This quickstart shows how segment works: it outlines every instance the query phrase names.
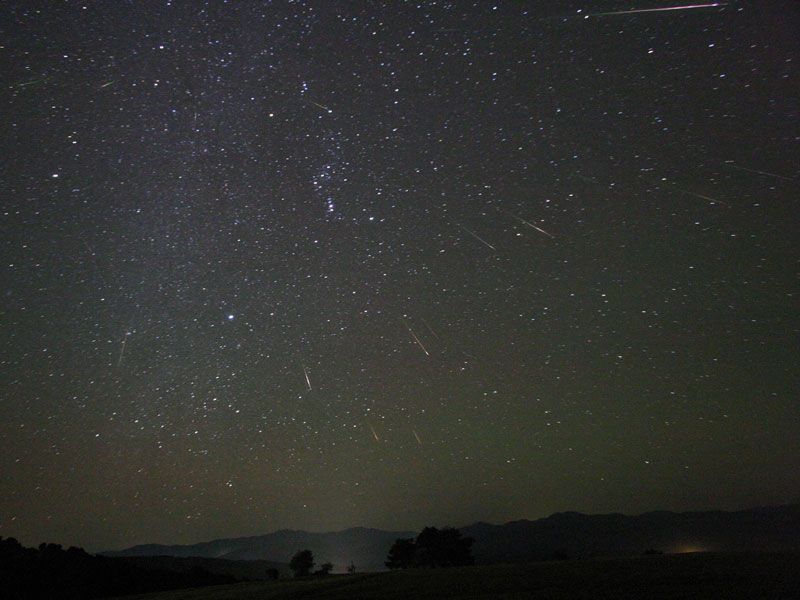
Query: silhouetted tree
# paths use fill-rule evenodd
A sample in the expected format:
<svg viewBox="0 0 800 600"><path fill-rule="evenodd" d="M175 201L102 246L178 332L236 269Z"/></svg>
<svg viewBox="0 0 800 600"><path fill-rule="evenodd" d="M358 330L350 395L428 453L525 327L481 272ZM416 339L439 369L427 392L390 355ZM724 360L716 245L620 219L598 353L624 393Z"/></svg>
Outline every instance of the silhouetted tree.
<svg viewBox="0 0 800 600"><path fill-rule="evenodd" d="M0 535L0 559L16 559L25 554L26 549L22 547L18 540L13 537L3 539Z"/></svg>
<svg viewBox="0 0 800 600"><path fill-rule="evenodd" d="M403 569L413 567L445 567L470 565L475 563L471 554L471 547L474 541L472 538L464 538L458 529L448 527L440 530L433 527L427 527L417 536L416 540L408 539L397 539L391 548L385 564L389 569Z"/></svg>
<svg viewBox="0 0 800 600"><path fill-rule="evenodd" d="M388 569L404 569L413 567L416 548L415 541L409 538L399 538L393 544L389 551L385 565Z"/></svg>
<svg viewBox="0 0 800 600"><path fill-rule="evenodd" d="M351 564L347 567L347 573L351 575L355 574L356 572L356 567L352 561L351 560Z"/></svg>
<svg viewBox="0 0 800 600"><path fill-rule="evenodd" d="M475 563L471 554L471 547L474 541L472 538L464 538L459 530L449 527L444 528L440 530L433 527L427 527L417 536L416 543L415 564L419 566L432 567L444 567L470 565Z"/></svg>
<svg viewBox="0 0 800 600"><path fill-rule="evenodd" d="M327 562L320 565L319 570L315 571L315 575L322 576L328 576L333 568L333 563Z"/></svg>
<svg viewBox="0 0 800 600"><path fill-rule="evenodd" d="M294 573L294 577L301 577L309 575L314 565L313 553L309 550L303 550L296 553L292 558L290 562L290 568Z"/></svg>

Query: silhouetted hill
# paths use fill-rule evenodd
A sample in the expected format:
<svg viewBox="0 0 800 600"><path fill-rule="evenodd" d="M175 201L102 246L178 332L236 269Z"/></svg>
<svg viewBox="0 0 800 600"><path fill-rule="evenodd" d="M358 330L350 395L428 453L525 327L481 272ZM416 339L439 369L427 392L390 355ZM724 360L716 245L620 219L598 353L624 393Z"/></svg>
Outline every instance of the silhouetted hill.
<svg viewBox="0 0 800 600"><path fill-rule="evenodd" d="M662 511L633 516L619 514L589 515L572 512L558 513L546 518L534 521L516 521L501 525L477 524L460 529L465 534L475 538L473 553L479 563L521 562L551 558L561 555L580 557L636 555L650 549L666 552L713 551L800 550L800 505L753 509L734 512L691 512L677 513Z"/></svg>
<svg viewBox="0 0 800 600"><path fill-rule="evenodd" d="M717 511L677 513L662 511L633 516L619 514L589 515L573 512L558 513L535 521L520 520L500 525L479 522L460 529L463 533L474 538L473 554L478 563L523 562L562 557L582 557L639 555L649 549L667 552L793 550L800 550L800 505L781 506L730 512ZM146 556L150 555L197 556L231 559L286 561L299 549L311 549L318 563L329 561L340 571L352 560L360 571L381 570L388 551L395 539L415 537L417 532L387 531L360 527L332 533L314 533L284 530L261 536L217 540L198 544L174 546L144 545L105 554L109 556Z"/></svg>
<svg viewBox="0 0 800 600"><path fill-rule="evenodd" d="M336 571L343 571L352 561L360 571L384 570L383 563L389 548L398 537L414 537L416 532L391 531L363 528L353 528L342 531L326 533L312 533L303 531L283 530L260 536L216 540L192 545L142 545L119 551L102 553L107 556L153 556L204 557L246 560L267 560L286 563L298 550L309 549L313 552L316 563L332 562Z"/></svg>

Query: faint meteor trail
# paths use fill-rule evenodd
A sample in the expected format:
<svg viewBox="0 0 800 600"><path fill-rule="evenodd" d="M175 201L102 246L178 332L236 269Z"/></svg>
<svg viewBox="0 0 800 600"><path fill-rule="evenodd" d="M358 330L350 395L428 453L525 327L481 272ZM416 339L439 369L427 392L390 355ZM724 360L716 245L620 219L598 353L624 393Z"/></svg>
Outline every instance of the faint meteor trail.
<svg viewBox="0 0 800 600"><path fill-rule="evenodd" d="M483 244L488 247L494 251L496 251L495 247L483 239L475 233L462 225L457 225L466 232L468 233Z"/></svg>
<svg viewBox="0 0 800 600"><path fill-rule="evenodd" d="M304 374L305 380L307 384L308 391L312 391L312 387L310 381L308 371L305 365L303 364L302 366Z"/></svg>
<svg viewBox="0 0 800 600"><path fill-rule="evenodd" d="M99 89L102 89L107 87L115 83L114 79L113 81L109 81L101 85Z"/></svg>
<svg viewBox="0 0 800 600"><path fill-rule="evenodd" d="M421 318L423 323L433 336L437 338L437 340L441 340L440 336L434 331L424 318Z"/></svg>
<svg viewBox="0 0 800 600"><path fill-rule="evenodd" d="M727 6L728 3L718 2L710 3L686 5L664 7L644 9L634 9L630 10L596 13L587 14L586 17L611 16L658 12L663 12L685 10L700 9Z"/></svg>
<svg viewBox="0 0 800 600"><path fill-rule="evenodd" d="M406 326L412 336L416 342L427 356L430 356L429 353L425 347L415 333L407 323Z"/></svg>
<svg viewBox="0 0 800 600"><path fill-rule="evenodd" d="M721 200L717 199L701 194L697 193L681 188L677 188L680 192L699 198L709 201L713 203L717 203L725 206L729 206L729 204Z"/></svg>
<svg viewBox="0 0 800 600"><path fill-rule="evenodd" d="M41 79L37 79L21 83L16 86L17 87L21 88L30 86L45 82L47 80L44 78L39 78Z"/></svg>
<svg viewBox="0 0 800 600"><path fill-rule="evenodd" d="M124 336L121 344L121 348L117 364L117 368L119 368L120 367L123 360L126 344L127 338L129 334L126 332L125 336Z"/></svg>
<svg viewBox="0 0 800 600"><path fill-rule="evenodd" d="M313 101L309 101L312 102L310 103L324 110L328 113L332 113L333 112L332 109Z"/></svg>
<svg viewBox="0 0 800 600"><path fill-rule="evenodd" d="M368 425L376 442L380 442L381 441L373 426L369 423L368 424Z"/></svg>
<svg viewBox="0 0 800 600"><path fill-rule="evenodd" d="M590 177L588 177L578 173L574 173L573 175L578 178L586 182L591 183L596 185L600 185L598 181Z"/></svg>
<svg viewBox="0 0 800 600"><path fill-rule="evenodd" d="M413 434L416 439L416 440L420 446L422 446L422 442L419 436L415 430L413 428L412 430Z"/></svg>
<svg viewBox="0 0 800 600"><path fill-rule="evenodd" d="M730 208L730 204L722 200L679 187L675 183L669 182L668 183L673 189L685 194L708 201L715 204L719 204ZM579 178L597 185L601 185L600 182L594 181L581 175L575 174ZM662 181L666 181L665 177Z"/></svg>
<svg viewBox="0 0 800 600"><path fill-rule="evenodd" d="M747 172L768 176L780 179L789 181L793 181L795 179L790 177L768 172L739 166L730 162L724 162L724 164L730 167Z"/></svg>

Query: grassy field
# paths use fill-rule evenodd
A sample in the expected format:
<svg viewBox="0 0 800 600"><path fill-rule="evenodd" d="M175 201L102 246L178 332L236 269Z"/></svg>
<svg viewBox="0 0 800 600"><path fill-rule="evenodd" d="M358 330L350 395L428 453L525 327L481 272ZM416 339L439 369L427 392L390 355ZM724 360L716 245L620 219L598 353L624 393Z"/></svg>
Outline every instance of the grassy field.
<svg viewBox="0 0 800 600"><path fill-rule="evenodd" d="M479 599L543 599L551 600L574 599L656 600L661 599L748 599L800 600L800 554L690 554L642 557L623 559L584 560L516 565L503 565L335 576L324 579L297 581L256 582L128 597L124 600L279 600L302 599L344 600Z"/></svg>

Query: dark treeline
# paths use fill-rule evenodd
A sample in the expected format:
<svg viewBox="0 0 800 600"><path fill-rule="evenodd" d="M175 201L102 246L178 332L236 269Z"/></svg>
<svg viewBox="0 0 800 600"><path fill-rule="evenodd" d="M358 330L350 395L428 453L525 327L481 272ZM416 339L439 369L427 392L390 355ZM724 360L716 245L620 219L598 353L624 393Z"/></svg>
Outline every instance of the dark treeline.
<svg viewBox="0 0 800 600"><path fill-rule="evenodd" d="M425 527L416 539L406 538L397 539L389 551L385 565L390 569L427 568L441 568L471 565L475 563L470 549L474 541L472 537L463 537L459 530L449 527L438 529L434 527Z"/></svg>
<svg viewBox="0 0 800 600"><path fill-rule="evenodd" d="M119 559L90 555L80 548L72 547L65 550L58 544L41 544L38 549L24 547L14 538L0 539L0 597L5 600L54 599L84 599L231 583L235 581L234 576L215 574L197 566L186 572L142 569Z"/></svg>

